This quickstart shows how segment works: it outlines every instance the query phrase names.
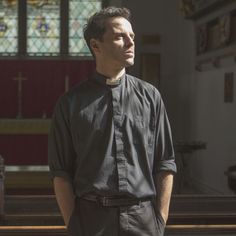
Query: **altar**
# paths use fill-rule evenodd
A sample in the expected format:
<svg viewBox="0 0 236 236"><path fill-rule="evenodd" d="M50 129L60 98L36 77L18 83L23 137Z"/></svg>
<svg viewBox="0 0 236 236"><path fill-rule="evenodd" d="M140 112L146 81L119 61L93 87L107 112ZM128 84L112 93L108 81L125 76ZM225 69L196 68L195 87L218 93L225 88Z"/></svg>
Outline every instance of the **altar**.
<svg viewBox="0 0 236 236"><path fill-rule="evenodd" d="M0 151L5 160L5 185L7 194L27 194L52 193L52 185L47 164L47 138L50 127L51 119L0 119Z"/></svg>
<svg viewBox="0 0 236 236"><path fill-rule="evenodd" d="M62 94L66 92L72 87L84 80L88 79L94 71L94 60L88 60L19 60L4 60L0 61L1 72L0 89L0 155L4 158L6 166L24 166L28 165L33 166L43 166L47 165L47 151L48 135L53 111L57 100Z"/></svg>
<svg viewBox="0 0 236 236"><path fill-rule="evenodd" d="M6 165L47 165L47 138L50 127L50 119L0 119L0 154L4 157Z"/></svg>
<svg viewBox="0 0 236 236"><path fill-rule="evenodd" d="M0 135L47 135L49 131L51 119L40 119L34 118L36 119L0 119Z"/></svg>

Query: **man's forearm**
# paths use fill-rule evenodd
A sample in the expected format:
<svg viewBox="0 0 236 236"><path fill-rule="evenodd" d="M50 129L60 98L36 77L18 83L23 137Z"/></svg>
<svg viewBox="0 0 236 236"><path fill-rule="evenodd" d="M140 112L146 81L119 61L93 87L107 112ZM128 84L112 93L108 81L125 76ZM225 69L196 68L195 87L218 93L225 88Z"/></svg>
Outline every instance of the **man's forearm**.
<svg viewBox="0 0 236 236"><path fill-rule="evenodd" d="M74 208L74 196L73 189L71 183L64 179L60 177L55 177L53 182L54 184L54 189L57 201L58 204L66 226L68 226L68 225L70 218L71 215Z"/></svg>
<svg viewBox="0 0 236 236"><path fill-rule="evenodd" d="M163 172L158 173L156 177L157 198L157 207L165 222L167 221L169 213L169 208L171 195L172 191L173 183L173 175L171 172L167 172L163 171Z"/></svg>

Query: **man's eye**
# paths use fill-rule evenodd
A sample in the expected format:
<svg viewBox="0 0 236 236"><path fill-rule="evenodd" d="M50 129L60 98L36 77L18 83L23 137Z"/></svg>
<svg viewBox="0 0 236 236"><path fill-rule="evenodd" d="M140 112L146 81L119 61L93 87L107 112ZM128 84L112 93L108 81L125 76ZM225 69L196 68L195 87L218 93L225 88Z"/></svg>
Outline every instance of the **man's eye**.
<svg viewBox="0 0 236 236"><path fill-rule="evenodd" d="M135 35L130 35L130 37L133 41L135 39Z"/></svg>
<svg viewBox="0 0 236 236"><path fill-rule="evenodd" d="M114 38L118 39L122 39L124 37L122 35L118 35Z"/></svg>

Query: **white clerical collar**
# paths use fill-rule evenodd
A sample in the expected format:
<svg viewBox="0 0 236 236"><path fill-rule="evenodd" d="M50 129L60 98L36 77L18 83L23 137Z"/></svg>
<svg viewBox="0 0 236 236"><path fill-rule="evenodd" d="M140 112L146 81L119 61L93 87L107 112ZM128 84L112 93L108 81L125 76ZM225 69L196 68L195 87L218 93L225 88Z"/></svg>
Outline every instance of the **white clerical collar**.
<svg viewBox="0 0 236 236"><path fill-rule="evenodd" d="M106 80L106 84L109 85L114 85L112 86L117 85L119 85L121 81L121 77L119 78L114 79L108 78Z"/></svg>
<svg viewBox="0 0 236 236"><path fill-rule="evenodd" d="M122 82L125 77L126 73L122 74L119 78L115 79L110 78L97 72L95 72L95 75L91 78L93 78L97 81L103 84L110 86L116 86L122 83Z"/></svg>

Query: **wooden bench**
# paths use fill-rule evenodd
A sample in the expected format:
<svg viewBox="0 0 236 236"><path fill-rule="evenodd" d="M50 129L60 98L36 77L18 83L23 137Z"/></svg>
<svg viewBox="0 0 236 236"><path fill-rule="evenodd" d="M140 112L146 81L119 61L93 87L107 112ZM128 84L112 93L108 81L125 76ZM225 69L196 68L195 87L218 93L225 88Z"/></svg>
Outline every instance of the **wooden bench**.
<svg viewBox="0 0 236 236"><path fill-rule="evenodd" d="M231 235L235 235L236 231L236 225L168 225L167 224L165 236L178 235L202 235L200 234L209 235L225 235L223 234ZM53 225L55 226L0 226L0 236L66 236L66 230L65 226L58 226Z"/></svg>
<svg viewBox="0 0 236 236"><path fill-rule="evenodd" d="M218 224L221 225L236 224L236 196L218 196L196 195L176 195L172 197L170 209L170 213L169 222L171 224L180 224L207 225L214 225Z"/></svg>
<svg viewBox="0 0 236 236"><path fill-rule="evenodd" d="M236 197L232 196L203 196L205 195L197 196L191 196L187 195L183 196L177 195L172 197L170 211L169 224L190 224L197 225L232 224L236 224ZM40 226L41 220L45 226L45 218L50 226L56 223L61 225L62 221L58 206L54 195L5 195L5 216L4 218L8 225L16 225L19 221L21 224L23 220L27 220L26 222L33 224L38 223Z"/></svg>
<svg viewBox="0 0 236 236"><path fill-rule="evenodd" d="M177 195L172 198L170 213L165 236L180 235L225 235L236 235L236 198L232 196L224 197L202 196L181 196ZM0 232L0 236L46 236L66 235L66 232L54 195L28 196L21 196L13 195L11 196L5 196L5 216L3 221L1 221Z"/></svg>
<svg viewBox="0 0 236 236"><path fill-rule="evenodd" d="M60 235L67 236L65 226L0 226L0 236L62 236Z"/></svg>

